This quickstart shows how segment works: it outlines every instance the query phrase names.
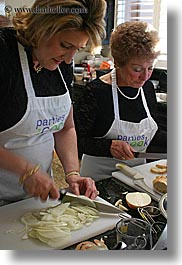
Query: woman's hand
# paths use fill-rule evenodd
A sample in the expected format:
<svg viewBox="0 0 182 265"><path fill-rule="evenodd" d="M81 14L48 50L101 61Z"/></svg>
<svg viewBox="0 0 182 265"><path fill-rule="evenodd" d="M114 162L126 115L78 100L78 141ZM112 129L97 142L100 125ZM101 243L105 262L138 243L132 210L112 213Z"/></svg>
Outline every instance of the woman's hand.
<svg viewBox="0 0 182 265"><path fill-rule="evenodd" d="M39 169L36 173L26 178L23 184L24 190L29 194L35 197L39 197L42 201L46 201L49 196L52 199L58 199L60 195L59 196L59 192L55 184L48 174L40 170Z"/></svg>
<svg viewBox="0 0 182 265"><path fill-rule="evenodd" d="M71 190L74 194L78 195L82 194L91 199L95 199L97 197L98 193L98 192L95 185L95 181L89 177L82 177L78 175L70 175L66 180L68 183Z"/></svg>
<svg viewBox="0 0 182 265"><path fill-rule="evenodd" d="M111 143L110 151L113 157L117 159L126 160L134 159L134 154L132 153L136 151L127 143L123 141L119 140L112 140L112 145Z"/></svg>

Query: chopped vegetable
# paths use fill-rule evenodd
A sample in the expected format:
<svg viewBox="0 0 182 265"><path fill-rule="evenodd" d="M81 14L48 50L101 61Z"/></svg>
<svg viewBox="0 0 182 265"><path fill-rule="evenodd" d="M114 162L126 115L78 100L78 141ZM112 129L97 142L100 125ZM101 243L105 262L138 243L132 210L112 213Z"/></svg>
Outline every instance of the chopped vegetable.
<svg viewBox="0 0 182 265"><path fill-rule="evenodd" d="M56 206L50 207L33 212L29 212L22 216L21 221L25 226L26 232L22 239L26 239L30 237L35 238L54 248L60 248L64 246L70 240L71 236L71 231L81 229L85 225L90 225L95 219L99 218L99 214L98 210L89 206L83 205L76 203L73 202L69 203L61 203Z"/></svg>
<svg viewBox="0 0 182 265"><path fill-rule="evenodd" d="M122 210L127 211L129 210L122 204L122 199L118 199L120 200L116 201L115 206Z"/></svg>

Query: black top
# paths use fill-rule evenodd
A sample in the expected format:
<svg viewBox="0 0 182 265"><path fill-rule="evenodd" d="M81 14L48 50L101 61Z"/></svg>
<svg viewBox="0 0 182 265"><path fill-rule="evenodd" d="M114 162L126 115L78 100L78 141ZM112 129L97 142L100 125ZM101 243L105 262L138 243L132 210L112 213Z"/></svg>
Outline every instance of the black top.
<svg viewBox="0 0 182 265"><path fill-rule="evenodd" d="M78 139L78 144L79 158L81 158L83 153L90 155L112 157L110 151L111 139L96 139L96 137L104 136L110 128L114 119L114 107L112 93L112 86L103 82L99 79L95 79L86 86L82 91L81 96L77 95L76 87L73 94L74 104L74 115L75 123ZM118 90L119 112L121 120L138 123L143 119L147 117L147 115L142 102L141 94L134 100L130 100L122 96ZM157 103L153 85L149 80L144 84L143 88L148 107L151 114L155 121L157 120L156 114L157 112ZM167 135L159 129L151 143L152 145L165 146L167 145ZM120 88L124 94L130 97L134 97L138 91L136 88L128 87L120 87Z"/></svg>
<svg viewBox="0 0 182 265"><path fill-rule="evenodd" d="M16 36L16 30L9 28L1 28L0 31L0 131L3 131L11 127L17 123L23 116L26 110L27 104L27 96L24 83L23 75L21 67ZM58 70L50 71L44 68L38 73L33 69L32 52L31 47L24 47L27 54L30 72L31 77L36 97L45 97L64 94L66 90ZM63 62L59 65L68 88L71 92L71 86L73 78L72 64L69 65Z"/></svg>

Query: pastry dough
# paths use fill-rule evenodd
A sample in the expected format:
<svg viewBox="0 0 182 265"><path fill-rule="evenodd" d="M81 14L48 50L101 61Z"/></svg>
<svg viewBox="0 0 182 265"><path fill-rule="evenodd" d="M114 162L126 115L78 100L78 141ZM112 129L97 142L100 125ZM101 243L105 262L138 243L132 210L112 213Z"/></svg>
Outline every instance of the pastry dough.
<svg viewBox="0 0 182 265"><path fill-rule="evenodd" d="M156 176L154 180L153 181L153 185L154 189L162 193L167 193L167 176Z"/></svg>

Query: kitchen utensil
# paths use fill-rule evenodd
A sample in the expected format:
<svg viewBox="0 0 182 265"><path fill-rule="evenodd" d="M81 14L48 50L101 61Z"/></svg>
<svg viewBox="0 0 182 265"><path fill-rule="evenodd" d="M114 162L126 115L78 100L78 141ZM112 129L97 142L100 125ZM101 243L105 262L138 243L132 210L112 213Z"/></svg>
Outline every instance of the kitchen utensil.
<svg viewBox="0 0 182 265"><path fill-rule="evenodd" d="M147 185L146 184L144 180L144 176L141 174L136 170L124 164L120 163L116 164L115 167L121 171L123 173L129 177L133 179L134 184L138 186L148 193L153 199L159 202L160 199L154 194L152 189ZM156 193L158 193L162 196L163 194L159 192Z"/></svg>
<svg viewBox="0 0 182 265"><path fill-rule="evenodd" d="M149 153L135 152L134 154L135 158L139 158L154 159L167 159L167 153Z"/></svg>
<svg viewBox="0 0 182 265"><path fill-rule="evenodd" d="M66 193L70 191L70 189L68 188L62 188L64 189L60 189L59 192L60 196L58 200L61 201L62 201L62 200L66 194ZM51 196L49 192L49 199L51 199Z"/></svg>
<svg viewBox="0 0 182 265"><path fill-rule="evenodd" d="M62 201L62 200L67 193L68 192L70 191L69 188L62 188L64 189L60 189L59 192L60 196L58 200Z"/></svg>
<svg viewBox="0 0 182 265"><path fill-rule="evenodd" d="M75 195L70 193L66 193L63 197L62 199L62 203L69 202L77 202L81 204L86 205L93 207L95 207L99 212L109 214L122 214L122 216L129 217L127 218L131 217L130 215L126 213L122 210L116 207L106 203L102 203L102 202L96 200L92 200L88 198L87 197L82 195L78 196Z"/></svg>
<svg viewBox="0 0 182 265"><path fill-rule="evenodd" d="M151 238L150 240L151 233L151 225L149 224L145 221L140 219L134 218L127 218L120 220L116 225L116 232L117 244L121 243L122 241L122 248L120 249L127 250L136 250L141 249L139 250L151 249ZM127 246L123 248L123 241L126 245Z"/></svg>
<svg viewBox="0 0 182 265"><path fill-rule="evenodd" d="M158 233L156 232L161 231L161 228L159 226L155 225L155 228L154 225L155 224L157 223L155 221L149 212L143 208L138 208L138 211L141 216L143 219L144 220L149 224L152 226L153 226L153 232ZM155 211L159 212L160 215L160 209L159 209L156 207L154 208L158 209ZM148 207L150 207L149 205ZM153 207L152 205L151 207Z"/></svg>
<svg viewBox="0 0 182 265"><path fill-rule="evenodd" d="M138 211L141 216L147 223L152 224L156 222L154 220L149 213L144 209L139 207L138 210Z"/></svg>
<svg viewBox="0 0 182 265"><path fill-rule="evenodd" d="M153 218L158 216L162 213L161 212L159 208L152 205L148 206L146 206L141 208L137 208L140 209L142 213L144 213L148 214Z"/></svg>
<svg viewBox="0 0 182 265"><path fill-rule="evenodd" d="M159 207L163 216L167 219L167 194L168 193L164 194L161 198L159 202Z"/></svg>

